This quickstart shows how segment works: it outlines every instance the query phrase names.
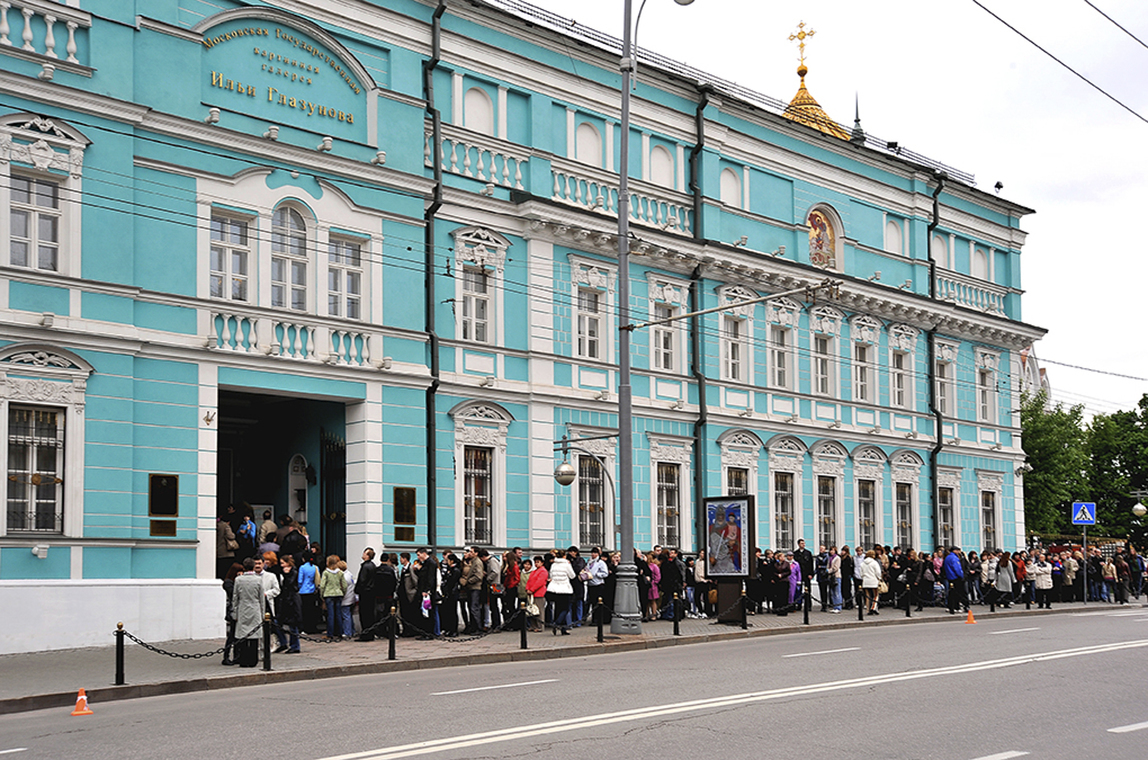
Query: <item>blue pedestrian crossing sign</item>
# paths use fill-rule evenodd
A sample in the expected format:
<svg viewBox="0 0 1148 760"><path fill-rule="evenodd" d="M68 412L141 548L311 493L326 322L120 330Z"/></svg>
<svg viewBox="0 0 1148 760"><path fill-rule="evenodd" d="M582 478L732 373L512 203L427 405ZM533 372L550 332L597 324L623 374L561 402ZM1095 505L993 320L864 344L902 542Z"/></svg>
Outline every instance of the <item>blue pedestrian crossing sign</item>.
<svg viewBox="0 0 1148 760"><path fill-rule="evenodd" d="M1072 523L1075 525L1096 525L1096 504L1092 502L1073 502Z"/></svg>

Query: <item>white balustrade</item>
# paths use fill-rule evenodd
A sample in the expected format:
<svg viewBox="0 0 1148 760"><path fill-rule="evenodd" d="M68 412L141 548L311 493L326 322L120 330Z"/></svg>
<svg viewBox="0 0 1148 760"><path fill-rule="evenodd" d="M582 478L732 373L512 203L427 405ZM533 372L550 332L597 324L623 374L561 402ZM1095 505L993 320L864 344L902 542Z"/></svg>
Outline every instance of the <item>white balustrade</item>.
<svg viewBox="0 0 1148 760"><path fill-rule="evenodd" d="M17 24L22 20L22 29L19 33L20 50L58 60L56 32L56 25L63 20L67 33L67 41L65 45L66 59L68 63L81 64L76 55L78 49L76 35L79 28L91 28L90 17L86 14L47 0L0 0L0 46L15 48L11 36L13 32L10 11L18 12L14 20ZM42 19L44 32L38 41L35 32L36 18Z"/></svg>
<svg viewBox="0 0 1148 760"><path fill-rule="evenodd" d="M209 313L209 331L205 343L209 350L270 356L309 362L325 361L330 364L357 367L372 367L372 343L378 347L380 338L364 330L335 325L329 326L310 324L286 318L281 314L260 314L215 310Z"/></svg>
<svg viewBox="0 0 1148 760"><path fill-rule="evenodd" d="M330 329L330 345L329 362L336 364L342 364L356 366L370 366L370 335L364 332L340 329Z"/></svg>
<svg viewBox="0 0 1148 760"><path fill-rule="evenodd" d="M982 312L994 314L1005 314L1005 305L1006 289L1000 286L953 272L939 271L936 275L936 290L938 299L959 305Z"/></svg>
<svg viewBox="0 0 1148 760"><path fill-rule="evenodd" d="M444 130L441 144L438 148L442 171L474 179L481 182L514 189L524 190L524 173L529 157L513 150L510 144L488 136L465 133L459 129ZM433 167L433 134L426 132L424 144L424 164Z"/></svg>
<svg viewBox="0 0 1148 760"><path fill-rule="evenodd" d="M577 166L554 160L552 171L553 177L552 200L615 216L618 211L617 176L596 170L592 167ZM630 217L633 221L683 234L692 234L693 216L692 201L688 196L644 182L630 180Z"/></svg>

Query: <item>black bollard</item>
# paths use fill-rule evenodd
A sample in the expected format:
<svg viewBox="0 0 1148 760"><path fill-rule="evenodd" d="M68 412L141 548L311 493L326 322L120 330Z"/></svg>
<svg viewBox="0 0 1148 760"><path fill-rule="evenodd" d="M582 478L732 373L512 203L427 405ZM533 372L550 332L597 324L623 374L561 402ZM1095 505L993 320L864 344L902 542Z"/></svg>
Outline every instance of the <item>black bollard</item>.
<svg viewBox="0 0 1148 760"><path fill-rule="evenodd" d="M811 590L810 583L806 581L803 596L803 625L809 625L810 621L809 617L811 608Z"/></svg>
<svg viewBox="0 0 1148 760"><path fill-rule="evenodd" d="M597 643L604 643L604 615L602 609L602 598L598 597L597 605L594 610L594 614L596 619L597 631Z"/></svg>
<svg viewBox="0 0 1148 760"><path fill-rule="evenodd" d="M858 584L856 596L857 601L856 603L858 614L858 621L864 621L864 609L866 596L863 588Z"/></svg>
<svg viewBox="0 0 1148 760"><path fill-rule="evenodd" d="M995 613L996 588L990 587L988 595L989 599L990 612Z"/></svg>
<svg viewBox="0 0 1148 760"><path fill-rule="evenodd" d="M741 628L746 631L748 627L747 614L747 598L745 592L744 584L741 590L740 602Z"/></svg>
<svg viewBox="0 0 1148 760"><path fill-rule="evenodd" d="M907 619L912 616L911 612L912 604L912 585L907 585L905 593L906 602L906 606L905 610Z"/></svg>
<svg viewBox="0 0 1148 760"><path fill-rule="evenodd" d="M1025 610L1031 610L1031 589L1030 582L1026 581L1022 586L1022 590L1025 595Z"/></svg>
<svg viewBox="0 0 1148 760"><path fill-rule="evenodd" d="M124 635L123 623L119 622L115 631L116 643L116 664L115 685L125 685Z"/></svg>
<svg viewBox="0 0 1148 760"><path fill-rule="evenodd" d="M265 613L262 627L263 629L263 671L271 671L271 649L270 645L271 637L271 614Z"/></svg>
<svg viewBox="0 0 1148 760"><path fill-rule="evenodd" d="M388 660L392 661L396 659L396 644L397 626L396 607L392 606L391 609L388 630Z"/></svg>
<svg viewBox="0 0 1148 760"><path fill-rule="evenodd" d="M673 636L680 636L679 611L680 611L679 596L676 592L673 597Z"/></svg>
<svg viewBox="0 0 1148 760"><path fill-rule="evenodd" d="M519 614L521 618L520 629L520 649L525 650L528 648L527 637L527 625L526 602L524 600L520 602L519 610Z"/></svg>

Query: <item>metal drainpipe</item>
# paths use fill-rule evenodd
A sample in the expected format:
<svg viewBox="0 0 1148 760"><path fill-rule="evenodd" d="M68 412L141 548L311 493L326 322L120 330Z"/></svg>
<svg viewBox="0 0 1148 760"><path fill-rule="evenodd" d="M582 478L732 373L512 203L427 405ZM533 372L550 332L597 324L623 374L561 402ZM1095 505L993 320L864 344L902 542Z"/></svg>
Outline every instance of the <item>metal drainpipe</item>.
<svg viewBox="0 0 1148 760"><path fill-rule="evenodd" d="M695 502L695 532L697 544L695 551L701 548L705 531L705 515L700 506L706 494L706 459L703 447L708 416L707 391L708 387L702 359L701 317L697 316L691 318L692 348L691 372L697 384L699 413L693 425L694 451L694 480ZM699 168L699 157L705 145L704 110L708 105L712 87L706 84L698 86L700 98L695 114L696 143L690 154L690 189L693 196L694 216L694 239L703 240L702 206L703 202ZM691 276L691 311L698 312L701 308L700 280L702 266L698 265Z"/></svg>
<svg viewBox="0 0 1148 760"><path fill-rule="evenodd" d="M696 315L691 318L692 347L691 372L697 384L699 413L693 425L694 453L695 526L698 545L695 550L700 549L705 531L705 515L701 507L706 493L706 459L703 447L706 426L708 422L707 390L708 386L702 359L701 316ZM691 275L691 287L690 291L691 311L696 312L702 309L701 303L700 284L702 273L702 265L698 265Z"/></svg>
<svg viewBox="0 0 1148 760"><path fill-rule="evenodd" d="M928 347L928 365L927 374L929 389L929 405L934 418L936 439L930 453L930 469L933 510L933 544L935 550L940 544L940 520L939 501L938 456L944 447L943 438L943 417L936 404L937 389L935 372L936 362L936 324L927 331ZM928 253L929 269L929 295L931 300L936 301L936 262L933 256L931 243L934 231L939 223L939 196L944 189L946 178L944 173L939 172L935 174L937 186L933 194L932 220L927 228L926 249Z"/></svg>
<svg viewBox="0 0 1148 760"><path fill-rule="evenodd" d="M435 227L437 211L441 208L443 183L441 159L442 132L441 115L435 104L433 74L441 58L441 18L447 7L447 0L440 0L432 17L432 57L423 63L423 85L426 110L432 121L432 163L435 183L431 202L424 214L424 247L425 327L429 340L428 346L431 381L425 394L427 516L427 542L433 552L437 547L437 392L440 385L439 344L435 320L436 296L434 265L436 245Z"/></svg>

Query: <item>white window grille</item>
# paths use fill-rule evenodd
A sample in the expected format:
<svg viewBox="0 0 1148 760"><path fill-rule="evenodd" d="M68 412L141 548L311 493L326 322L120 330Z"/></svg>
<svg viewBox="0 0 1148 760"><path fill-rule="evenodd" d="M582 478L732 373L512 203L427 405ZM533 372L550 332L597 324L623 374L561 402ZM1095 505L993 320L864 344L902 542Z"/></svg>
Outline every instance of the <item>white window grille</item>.
<svg viewBox="0 0 1148 760"><path fill-rule="evenodd" d="M493 486L493 450L486 447L466 446L464 450L464 539L467 544L492 544L493 506L492 502Z"/></svg>
<svg viewBox="0 0 1148 760"><path fill-rule="evenodd" d="M359 241L331 236L329 243L328 272L328 311L331 316L344 316L350 319L362 319L362 245Z"/></svg>
<svg viewBox="0 0 1148 760"><path fill-rule="evenodd" d="M274 212L272 219L271 250L271 290L273 307L307 311L307 229L302 214L291 208L282 206Z"/></svg>
<svg viewBox="0 0 1148 760"><path fill-rule="evenodd" d="M778 549L793 549L794 514L794 474L784 472L776 472L774 476L774 512L776 544Z"/></svg>
<svg viewBox="0 0 1148 760"><path fill-rule="evenodd" d="M913 536L914 527L913 512L913 485L909 483L897 482L895 486L895 505L897 525L896 532L897 545L905 549L914 547Z"/></svg>
<svg viewBox="0 0 1148 760"><path fill-rule="evenodd" d="M829 476L818 476L818 544L827 547L836 544L836 478Z"/></svg>
<svg viewBox="0 0 1148 760"><path fill-rule="evenodd" d="M877 540L876 531L876 482L872 480L859 480L857 484L858 490L857 500L858 516L858 548L875 546Z"/></svg>
<svg viewBox="0 0 1148 760"><path fill-rule="evenodd" d="M601 294L596 290L585 288L578 288L577 344L578 356L589 359L601 359Z"/></svg>
<svg viewBox="0 0 1148 760"><path fill-rule="evenodd" d="M462 339L483 343L490 342L489 320L490 312L490 289L489 276L485 270L479 267L466 266L463 270L463 298Z"/></svg>
<svg viewBox="0 0 1148 760"><path fill-rule="evenodd" d="M26 532L63 533L64 415L61 410L40 407L10 405L8 417L7 510L7 528L9 532Z"/></svg>
<svg viewBox="0 0 1148 760"><path fill-rule="evenodd" d="M604 472L598 460L590 456L580 456L579 461L579 472L578 476L579 494L579 545L585 547L596 545L600 546L605 543L605 506L604 502L605 484Z"/></svg>
<svg viewBox="0 0 1148 760"><path fill-rule="evenodd" d="M29 177L13 174L10 181L10 265L55 272L60 270L60 239L61 227L60 184L47 179Z"/></svg>
<svg viewBox="0 0 1148 760"><path fill-rule="evenodd" d="M659 462L657 466L657 542L663 546L679 546L680 477L680 464Z"/></svg>
<svg viewBox="0 0 1148 760"><path fill-rule="evenodd" d="M954 490L950 487L943 487L938 489L940 519L941 523L940 538L942 546L949 547L955 545L954 517Z"/></svg>
<svg viewBox="0 0 1148 760"><path fill-rule="evenodd" d="M249 269L250 255L249 226L247 221L214 215L211 219L210 274L210 293L211 297L245 302L249 300Z"/></svg>

